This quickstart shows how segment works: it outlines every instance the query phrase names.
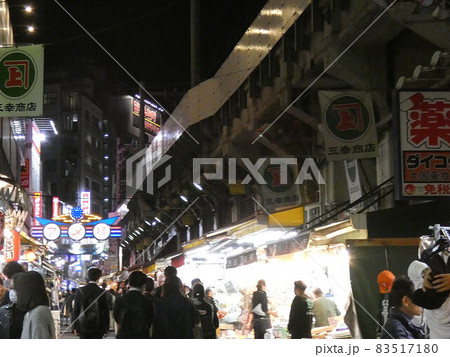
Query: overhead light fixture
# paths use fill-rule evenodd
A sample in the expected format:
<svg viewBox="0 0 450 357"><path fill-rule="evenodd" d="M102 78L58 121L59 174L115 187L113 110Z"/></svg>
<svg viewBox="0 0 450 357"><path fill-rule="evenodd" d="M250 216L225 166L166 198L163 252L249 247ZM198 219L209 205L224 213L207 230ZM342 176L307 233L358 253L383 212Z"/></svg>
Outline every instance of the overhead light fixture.
<svg viewBox="0 0 450 357"><path fill-rule="evenodd" d="M146 219L145 222L147 225L151 225L153 224L148 221Z"/></svg>
<svg viewBox="0 0 450 357"><path fill-rule="evenodd" d="M141 232L137 230L135 233L139 235L141 235Z"/></svg>
<svg viewBox="0 0 450 357"><path fill-rule="evenodd" d="M430 66L432 67L436 67L441 59L450 59L450 54L446 52L439 51L435 51L433 55L430 62Z"/></svg>
<svg viewBox="0 0 450 357"><path fill-rule="evenodd" d="M155 221L153 221L152 224L152 226L156 226L157 222Z"/></svg>
<svg viewBox="0 0 450 357"><path fill-rule="evenodd" d="M183 195L180 195L180 197L184 202L188 203L188 199Z"/></svg>
<svg viewBox="0 0 450 357"><path fill-rule="evenodd" d="M24 9L26 13L31 13L33 12L33 8L29 5L28 5L24 7Z"/></svg>
<svg viewBox="0 0 450 357"><path fill-rule="evenodd" d="M155 219L157 222L161 223L161 220L157 217L155 217Z"/></svg>
<svg viewBox="0 0 450 357"><path fill-rule="evenodd" d="M203 189L201 185L197 183L193 183L193 184L198 190L202 191Z"/></svg>
<svg viewBox="0 0 450 357"><path fill-rule="evenodd" d="M141 227L137 228L143 232L145 230Z"/></svg>
<svg viewBox="0 0 450 357"><path fill-rule="evenodd" d="M33 33L35 31L35 27L31 25L27 26L27 31L31 33Z"/></svg>

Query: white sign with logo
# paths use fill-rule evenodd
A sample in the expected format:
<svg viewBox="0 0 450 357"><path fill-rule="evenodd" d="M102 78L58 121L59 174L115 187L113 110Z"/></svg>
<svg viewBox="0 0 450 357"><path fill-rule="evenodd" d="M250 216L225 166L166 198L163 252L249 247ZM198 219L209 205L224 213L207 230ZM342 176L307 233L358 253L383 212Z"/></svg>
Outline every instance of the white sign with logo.
<svg viewBox="0 0 450 357"><path fill-rule="evenodd" d="M319 91L319 99L322 111L322 121L325 129L323 132L327 159L332 161L347 160L374 157L378 156L378 144L375 123L371 94L368 92L346 91L342 92L328 91Z"/></svg>
<svg viewBox="0 0 450 357"><path fill-rule="evenodd" d="M44 54L43 45L33 45L8 48L0 48L0 117L35 117L42 116L43 108L43 98Z"/></svg>

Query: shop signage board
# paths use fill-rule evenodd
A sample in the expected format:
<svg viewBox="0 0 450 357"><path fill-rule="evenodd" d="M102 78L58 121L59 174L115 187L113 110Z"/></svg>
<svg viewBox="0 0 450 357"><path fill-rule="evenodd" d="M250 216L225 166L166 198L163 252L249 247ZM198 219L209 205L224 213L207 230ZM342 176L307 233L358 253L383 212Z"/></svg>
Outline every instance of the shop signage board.
<svg viewBox="0 0 450 357"><path fill-rule="evenodd" d="M59 198L57 197L53 197L52 200L52 217L55 217L59 215Z"/></svg>
<svg viewBox="0 0 450 357"><path fill-rule="evenodd" d="M147 101L144 101L144 128L146 133L150 134L154 136L160 131L161 123L161 114L157 106ZM140 104L140 100L135 98L133 100L133 125L139 129Z"/></svg>
<svg viewBox="0 0 450 357"><path fill-rule="evenodd" d="M35 218L35 224L39 224L39 223L36 218L41 218L42 216L42 196L41 192L34 192L33 201L33 214Z"/></svg>
<svg viewBox="0 0 450 357"><path fill-rule="evenodd" d="M43 45L34 45L32 46L22 46L7 48L0 48L0 78L5 79L0 82L0 117L37 117L42 116L43 106L43 88L44 66L44 52Z"/></svg>
<svg viewBox="0 0 450 357"><path fill-rule="evenodd" d="M281 255L289 254L300 251L304 250L308 247L309 235L308 235L294 239L285 240L280 242L269 244L267 246L266 252L268 258Z"/></svg>
<svg viewBox="0 0 450 357"><path fill-rule="evenodd" d="M27 159L25 159L25 165L21 167L21 185L24 189L28 189L30 186L30 161L27 157Z"/></svg>
<svg viewBox="0 0 450 357"><path fill-rule="evenodd" d="M84 239L93 239L94 244L98 241L104 241L110 238L121 238L121 227L113 225L118 217L114 217L87 223L76 222L68 224L57 221L35 217L38 224L32 227L32 236L37 239L41 239L44 238L51 241L54 241L60 238L69 238L75 241L80 241Z"/></svg>
<svg viewBox="0 0 450 357"><path fill-rule="evenodd" d="M256 249L252 250L239 255L227 258L226 263L226 269L233 268L257 262L257 253Z"/></svg>
<svg viewBox="0 0 450 357"><path fill-rule="evenodd" d="M399 166L399 190L402 198L425 198L450 197L450 92L428 91L403 91L398 93L398 132L400 149Z"/></svg>
<svg viewBox="0 0 450 357"><path fill-rule="evenodd" d="M298 174L297 165L287 165L283 167L279 164L270 164L270 160L267 160L262 166L260 170L264 179L267 184L261 185L261 190L263 203L263 207L269 212L272 213L287 207L299 206L301 203L299 185L295 183ZM283 184L282 177L285 173L287 181ZM280 170L286 170L286 172L284 173Z"/></svg>
<svg viewBox="0 0 450 357"><path fill-rule="evenodd" d="M82 192L81 195L81 207L85 215L90 213L91 203L91 199L90 192Z"/></svg>
<svg viewBox="0 0 450 357"><path fill-rule="evenodd" d="M324 129L323 133L327 160L331 161L348 160L375 157L378 155L378 144L372 100L370 92L354 91L319 91L319 97L322 113L322 120Z"/></svg>
<svg viewBox="0 0 450 357"><path fill-rule="evenodd" d="M359 173L359 166L357 160L350 160L352 161L345 160L344 163L347 183L350 201L351 204L356 201L362 197L362 190Z"/></svg>

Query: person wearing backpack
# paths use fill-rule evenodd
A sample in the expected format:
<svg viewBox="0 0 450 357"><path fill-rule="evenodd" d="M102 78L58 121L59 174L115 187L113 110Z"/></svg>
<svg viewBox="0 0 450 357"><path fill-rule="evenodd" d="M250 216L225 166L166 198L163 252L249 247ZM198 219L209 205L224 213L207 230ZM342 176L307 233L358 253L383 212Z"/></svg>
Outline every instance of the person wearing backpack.
<svg viewBox="0 0 450 357"><path fill-rule="evenodd" d="M143 292L147 281L147 277L142 271L135 271L130 274L128 281L130 286L128 293L121 297L117 298L115 302L113 315L118 327L117 339L146 339L150 338L150 331L153 321L153 303L143 295Z"/></svg>
<svg viewBox="0 0 450 357"><path fill-rule="evenodd" d="M75 295L73 317L74 315L74 333L80 336L81 339L100 339L107 336L109 329L109 310L106 296L103 289L100 288L97 284L102 275L101 270L96 268L90 268L87 273L88 282L85 286L80 288Z"/></svg>

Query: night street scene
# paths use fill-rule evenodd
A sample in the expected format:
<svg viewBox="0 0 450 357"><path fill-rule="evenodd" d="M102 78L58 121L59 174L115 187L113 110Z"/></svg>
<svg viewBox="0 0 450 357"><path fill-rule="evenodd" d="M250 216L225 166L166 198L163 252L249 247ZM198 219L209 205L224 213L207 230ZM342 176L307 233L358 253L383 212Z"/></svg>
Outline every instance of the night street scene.
<svg viewBox="0 0 450 357"><path fill-rule="evenodd" d="M450 338L450 0L139 0L126 1L84 0L1 0L0 9L0 338L16 349L15 339L57 339L60 348L84 339L152 339L150 346L170 346L158 341L185 339L173 346L187 349L196 338L221 340L203 347L223 355L242 353L238 340L269 339L273 342L248 342L248 352L277 353L293 339L305 340L289 346L303 349L306 355L444 354ZM100 353L116 352L117 345L107 341L94 344ZM230 351L216 351L216 346L234 346Z"/></svg>

